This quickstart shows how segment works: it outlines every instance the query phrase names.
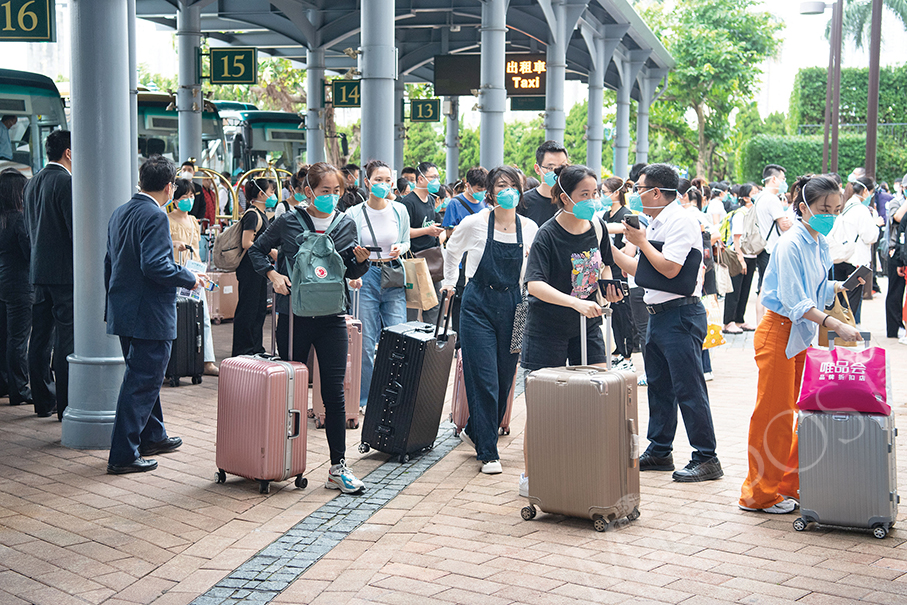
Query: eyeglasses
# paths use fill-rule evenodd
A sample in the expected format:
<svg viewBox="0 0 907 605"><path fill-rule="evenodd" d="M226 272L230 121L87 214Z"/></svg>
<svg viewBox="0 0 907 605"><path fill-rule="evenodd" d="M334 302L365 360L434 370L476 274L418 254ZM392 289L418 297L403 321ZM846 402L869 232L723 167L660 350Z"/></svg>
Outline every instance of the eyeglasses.
<svg viewBox="0 0 907 605"><path fill-rule="evenodd" d="M657 188L655 187L648 187L644 186L634 185L632 191L636 193L640 193L653 189Z"/></svg>
<svg viewBox="0 0 907 605"><path fill-rule="evenodd" d="M568 164L565 164L561 165L544 165L540 166L543 170L548 171L553 171L558 169L563 168L568 166Z"/></svg>

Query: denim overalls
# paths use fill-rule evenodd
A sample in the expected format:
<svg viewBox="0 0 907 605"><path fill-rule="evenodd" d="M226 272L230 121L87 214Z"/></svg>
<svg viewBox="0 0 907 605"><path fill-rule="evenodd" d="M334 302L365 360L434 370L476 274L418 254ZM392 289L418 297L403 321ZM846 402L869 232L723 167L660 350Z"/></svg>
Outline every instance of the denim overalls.
<svg viewBox="0 0 907 605"><path fill-rule="evenodd" d="M505 413L519 354L510 352L515 310L521 298L519 281L525 255L519 215L516 219L517 244L494 241L495 214L492 210L489 214L487 238L483 255L477 270L467 283L462 297L459 335L461 344L465 386L470 416L464 431L476 443L477 459L484 462L499 460L497 448L498 428Z"/></svg>

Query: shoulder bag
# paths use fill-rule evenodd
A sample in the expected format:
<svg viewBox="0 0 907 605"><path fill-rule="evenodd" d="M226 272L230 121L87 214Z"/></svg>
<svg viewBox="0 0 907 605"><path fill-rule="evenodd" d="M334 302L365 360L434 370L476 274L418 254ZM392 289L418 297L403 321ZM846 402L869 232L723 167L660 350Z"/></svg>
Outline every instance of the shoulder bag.
<svg viewBox="0 0 907 605"><path fill-rule="evenodd" d="M380 263L381 271L381 289L400 288L405 287L406 283L405 271L401 262L395 258L387 262ZM368 205L362 207L362 212L375 247L379 247L368 214Z"/></svg>

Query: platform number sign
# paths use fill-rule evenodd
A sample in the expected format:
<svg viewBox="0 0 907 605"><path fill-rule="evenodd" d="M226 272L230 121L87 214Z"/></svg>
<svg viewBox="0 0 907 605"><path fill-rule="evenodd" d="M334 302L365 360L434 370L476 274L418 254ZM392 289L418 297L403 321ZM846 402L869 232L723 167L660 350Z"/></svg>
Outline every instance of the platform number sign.
<svg viewBox="0 0 907 605"><path fill-rule="evenodd" d="M55 9L54 0L8 0L4 2L0 1L0 41L49 42L55 42Z"/></svg>
<svg viewBox="0 0 907 605"><path fill-rule="evenodd" d="M257 83L257 48L241 48L231 47L215 48L209 48L210 56L210 84L225 85L253 85Z"/></svg>
<svg viewBox="0 0 907 605"><path fill-rule="evenodd" d="M334 80L331 82L332 92L332 102L334 107L341 108L356 108L361 107L361 80Z"/></svg>
<svg viewBox="0 0 907 605"><path fill-rule="evenodd" d="M410 121L415 122L439 122L441 117L440 108L440 99L412 99L410 102Z"/></svg>

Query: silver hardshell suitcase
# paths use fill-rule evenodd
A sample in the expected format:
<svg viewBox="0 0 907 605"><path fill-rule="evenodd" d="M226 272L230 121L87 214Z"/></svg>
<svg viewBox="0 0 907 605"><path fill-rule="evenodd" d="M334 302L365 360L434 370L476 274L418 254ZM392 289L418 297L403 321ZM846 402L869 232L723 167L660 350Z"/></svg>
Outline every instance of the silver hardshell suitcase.
<svg viewBox="0 0 907 605"><path fill-rule="evenodd" d="M833 413L801 411L799 417L800 517L793 522L797 531L805 530L809 522L825 525L872 529L875 537L884 538L896 520L899 497L897 493L895 438L897 434L893 416L841 412Z"/></svg>

